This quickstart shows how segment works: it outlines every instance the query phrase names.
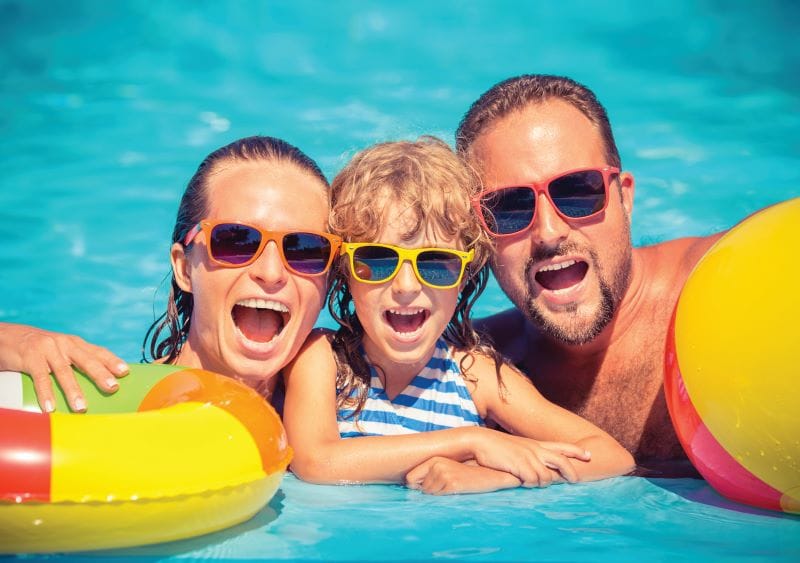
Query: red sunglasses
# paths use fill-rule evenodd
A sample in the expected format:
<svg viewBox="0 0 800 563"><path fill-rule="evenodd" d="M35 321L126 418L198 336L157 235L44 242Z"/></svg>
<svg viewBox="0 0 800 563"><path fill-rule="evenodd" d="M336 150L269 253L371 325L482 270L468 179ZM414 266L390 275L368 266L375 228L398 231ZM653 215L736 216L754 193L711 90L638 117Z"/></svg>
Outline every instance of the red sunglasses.
<svg viewBox="0 0 800 563"><path fill-rule="evenodd" d="M601 168L583 168L560 173L544 181L490 188L483 191L471 201L484 228L492 235L498 237L510 236L526 230L531 226L535 218L537 197L543 192L561 218L569 221L590 218L604 211L607 205L609 187L612 175L618 175L620 170L615 167L606 166Z"/></svg>

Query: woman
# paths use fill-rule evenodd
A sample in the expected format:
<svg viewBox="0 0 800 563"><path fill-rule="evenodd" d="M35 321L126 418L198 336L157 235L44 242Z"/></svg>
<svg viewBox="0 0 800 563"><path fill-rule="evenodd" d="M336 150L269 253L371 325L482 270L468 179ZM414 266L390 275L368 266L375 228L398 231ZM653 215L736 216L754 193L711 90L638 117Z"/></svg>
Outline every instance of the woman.
<svg viewBox="0 0 800 563"><path fill-rule="evenodd" d="M172 266L171 290L166 312L149 328L144 342L145 358L220 372L246 383L269 398L276 385L275 375L293 358L311 330L324 301L330 264L338 251L339 238L326 233L328 216L328 183L317 165L296 147L273 137L258 136L240 139L211 153L199 166L182 196L173 233L170 255ZM70 368L72 364L84 371L101 389L111 392L117 388L116 378L127 374L127 365L112 353L74 336L62 335L21 325L1 324L0 329L0 369L31 373L43 410L52 412L54 404L50 371L54 373L73 411L85 411L87 406Z"/></svg>

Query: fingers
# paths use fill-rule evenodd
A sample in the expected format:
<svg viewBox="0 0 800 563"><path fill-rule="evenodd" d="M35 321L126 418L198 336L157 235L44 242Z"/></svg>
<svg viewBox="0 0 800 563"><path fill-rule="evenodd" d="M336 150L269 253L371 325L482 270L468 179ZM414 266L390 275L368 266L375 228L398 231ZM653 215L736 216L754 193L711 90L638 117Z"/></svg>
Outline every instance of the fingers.
<svg viewBox="0 0 800 563"><path fill-rule="evenodd" d="M65 361L61 356L50 362L50 368L64 395L71 410L77 412L86 412L86 401L70 364Z"/></svg>
<svg viewBox="0 0 800 563"><path fill-rule="evenodd" d="M55 411L55 398L53 393L52 382L50 376L50 370L46 362L42 362L38 365L31 366L28 373L31 377L39 404L43 412L49 413Z"/></svg>
<svg viewBox="0 0 800 563"><path fill-rule="evenodd" d="M428 471L428 465L430 460L427 461L408 472L405 477L406 486L413 489L419 489L421 483Z"/></svg>
<svg viewBox="0 0 800 563"><path fill-rule="evenodd" d="M444 495L487 492L501 489L512 488L520 486L520 480L509 473L486 468L469 461L463 462L441 457L429 460L407 474L407 481L411 481L409 486L430 495Z"/></svg>
<svg viewBox="0 0 800 563"><path fill-rule="evenodd" d="M112 393L118 389L117 377L122 377L128 373L128 366L116 356L104 348L88 343L80 337L53 333L32 328L26 333L21 341L14 344L20 348L21 370L31 375L40 406L44 412L51 412L55 410L56 401L50 372L62 390L70 410L83 413L87 408L85 396L79 385L72 367L76 367L82 372L103 392Z"/></svg>
<svg viewBox="0 0 800 563"><path fill-rule="evenodd" d="M568 482L573 483L577 482L580 479L576 469L573 465L570 459L562 455L549 453L543 456L543 462L547 468L556 472ZM550 485L554 481L557 476L551 473Z"/></svg>
<svg viewBox="0 0 800 563"><path fill-rule="evenodd" d="M538 442L541 447L551 451L556 452L567 457L578 459L587 462L591 460L591 452L573 443L555 442Z"/></svg>
<svg viewBox="0 0 800 563"><path fill-rule="evenodd" d="M116 378L126 376L130 368L125 363L107 349L90 344L78 337L69 337L69 341L59 346L63 357L68 358L71 363L85 374L101 390L107 393L111 393L117 390L119 386Z"/></svg>
<svg viewBox="0 0 800 563"><path fill-rule="evenodd" d="M406 486L412 489L420 490L425 493L433 495L452 494L453 492L446 468L449 463L457 463L445 458L438 457L434 457L427 460L407 473L406 478Z"/></svg>
<svg viewBox="0 0 800 563"><path fill-rule="evenodd" d="M438 457L433 457L420 464L407 473L405 477L406 484L409 488L420 489L422 483L433 467L440 458Z"/></svg>
<svg viewBox="0 0 800 563"><path fill-rule="evenodd" d="M547 467L544 462L545 458L555 465L558 454L541 447L537 441L517 436L501 434L502 443L509 447L501 457L503 463L499 465L490 464L481 456L476 459L481 465L510 473L522 482L522 487L547 487L551 485L555 476L553 471Z"/></svg>
<svg viewBox="0 0 800 563"><path fill-rule="evenodd" d="M481 465L509 473L521 481L523 487L547 487L554 483L563 481L574 482L580 479L570 459L589 460L589 454L582 448L570 443L554 442L542 442L518 436L500 435L494 441L494 446L502 447L502 456L488 449L478 453L477 460Z"/></svg>
<svg viewBox="0 0 800 563"><path fill-rule="evenodd" d="M29 337L22 347L21 354L22 370L31 376L40 406L44 412L54 412L56 403L54 391L50 373L52 372L64 391L67 401L73 410L85 410L85 400L81 404L82 394L75 383L74 376L69 361L63 356L55 338L47 334L37 332Z"/></svg>
<svg viewBox="0 0 800 563"><path fill-rule="evenodd" d="M553 473L548 467L537 455L528 459L528 467L517 476L522 483L522 486L528 488L535 487L542 488L550 486L553 481ZM550 460L549 463L555 463L555 460Z"/></svg>

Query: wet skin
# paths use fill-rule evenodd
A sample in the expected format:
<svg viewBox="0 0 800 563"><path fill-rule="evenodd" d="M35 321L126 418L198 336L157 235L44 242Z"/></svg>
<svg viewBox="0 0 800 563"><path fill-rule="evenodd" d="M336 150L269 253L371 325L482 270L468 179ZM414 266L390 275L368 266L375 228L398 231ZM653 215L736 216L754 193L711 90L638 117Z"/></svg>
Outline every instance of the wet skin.
<svg viewBox="0 0 800 563"><path fill-rule="evenodd" d="M290 273L284 265L275 242L269 242L255 262L242 268L226 268L213 263L206 252L206 235L201 232L187 250L180 243L172 246L173 268L180 286L194 295L194 306L189 336L175 363L194 366L230 375L269 396L275 385L275 375L294 357L314 325L324 300L327 276L306 277ZM326 188L318 179L292 164L256 161L240 163L224 162L210 175L208 219L238 221L275 231L326 231L328 210Z"/></svg>
<svg viewBox="0 0 800 563"><path fill-rule="evenodd" d="M349 284L358 317L364 329L363 346L371 362L381 367L384 387L388 396L393 398L404 390L429 361L435 350L436 342L444 331L456 308L460 287L445 289L424 286L417 278L410 263L404 261L394 279L381 284L365 284L351 278ZM409 248L431 247L461 249L460 241L421 231L411 240L406 234L413 231L414 217L398 205L389 203L384 210L385 226L377 238L377 242Z"/></svg>
<svg viewBox="0 0 800 563"><path fill-rule="evenodd" d="M510 237L496 239L497 251L493 264L494 275L517 308L486 319L480 324L490 335L498 348L530 376L544 397L590 420L611 434L643 464L686 458L670 423L663 393L663 360L668 323L681 288L695 263L719 236L681 239L632 250L629 230L635 183L631 174L624 172L611 184L607 209L599 216L583 221L566 221L557 214L545 196L539 195L534 223L528 230ZM487 187L541 181L568 169L608 166L598 130L581 112L561 100L549 100L508 115L485 130L474 142L471 156ZM573 264L567 280L556 289L541 276L541 271ZM604 315L603 307L611 304L611 312Z"/></svg>

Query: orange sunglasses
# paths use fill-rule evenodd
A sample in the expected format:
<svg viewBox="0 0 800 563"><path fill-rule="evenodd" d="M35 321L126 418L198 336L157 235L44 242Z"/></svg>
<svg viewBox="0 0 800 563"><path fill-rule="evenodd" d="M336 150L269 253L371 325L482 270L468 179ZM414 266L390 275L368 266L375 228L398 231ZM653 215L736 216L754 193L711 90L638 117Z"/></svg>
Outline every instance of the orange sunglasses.
<svg viewBox="0 0 800 563"><path fill-rule="evenodd" d="M309 277L322 275L328 271L341 245L341 238L333 234L309 231L270 231L244 223L224 220L216 221L202 220L189 231L184 239L183 245L188 247L200 232L205 232L207 239L206 248L210 259L219 266L230 268L244 267L253 263L261 254L268 241L275 241L283 262L289 271L299 275Z"/></svg>

